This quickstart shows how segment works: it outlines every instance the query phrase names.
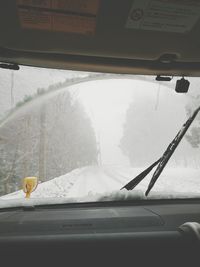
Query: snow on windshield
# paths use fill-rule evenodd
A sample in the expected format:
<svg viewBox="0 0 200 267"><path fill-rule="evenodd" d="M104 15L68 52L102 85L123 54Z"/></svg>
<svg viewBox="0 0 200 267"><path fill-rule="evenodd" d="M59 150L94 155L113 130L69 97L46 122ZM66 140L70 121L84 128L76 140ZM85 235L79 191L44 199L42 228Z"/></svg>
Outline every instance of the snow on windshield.
<svg viewBox="0 0 200 267"><path fill-rule="evenodd" d="M188 78L191 84L188 94L177 94L174 89L178 77L169 82L157 82L153 76L142 76L107 74L33 68L21 66L20 71L0 70L0 196L0 206L11 205L6 203L14 203L20 205L26 201L25 194L21 189L24 177L37 177L40 183L29 200L37 203L80 202L124 199L145 199L144 193L150 180L152 173L132 191L120 190L123 186L160 157L186 120L199 103L198 78ZM148 198L199 197L200 173L199 148L200 144L200 116L198 115L159 178Z"/></svg>

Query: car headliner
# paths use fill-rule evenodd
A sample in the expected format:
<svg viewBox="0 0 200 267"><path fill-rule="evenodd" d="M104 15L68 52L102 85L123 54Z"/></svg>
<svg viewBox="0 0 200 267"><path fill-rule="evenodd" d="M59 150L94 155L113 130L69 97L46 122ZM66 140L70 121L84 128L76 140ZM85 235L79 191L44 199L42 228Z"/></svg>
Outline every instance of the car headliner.
<svg viewBox="0 0 200 267"><path fill-rule="evenodd" d="M188 32L183 33L179 32L161 31L127 28L126 22L133 4L133 0L99 0L99 7L96 19L96 27L94 35L60 32L62 31L47 31L39 29L31 29L23 28L20 23L18 4L22 2L26 4L32 1L18 1L9 0L0 2L0 62L14 63L33 66L55 68L121 73L138 74L153 74L193 76L200 76L200 20L198 20ZM194 4L194 1L187 0L187 4L190 2Z"/></svg>

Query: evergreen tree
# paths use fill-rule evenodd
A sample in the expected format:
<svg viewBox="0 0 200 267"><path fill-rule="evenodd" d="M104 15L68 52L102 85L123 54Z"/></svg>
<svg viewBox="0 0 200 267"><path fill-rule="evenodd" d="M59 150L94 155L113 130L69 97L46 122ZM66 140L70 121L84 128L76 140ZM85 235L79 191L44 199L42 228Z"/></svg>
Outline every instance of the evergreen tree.
<svg viewBox="0 0 200 267"><path fill-rule="evenodd" d="M45 94L38 98L18 107L16 112L12 113L0 129L0 136L6 136L6 142L0 142L1 157L0 168L3 173L0 173L2 183L9 185L10 189L6 188L4 193L8 193L15 190L21 186L21 179L26 176L39 176L40 180L45 181L66 173L76 168L97 163L98 154L95 133L90 120L81 104L77 101L73 101L69 92L61 93L58 92L56 95L46 97Z"/></svg>

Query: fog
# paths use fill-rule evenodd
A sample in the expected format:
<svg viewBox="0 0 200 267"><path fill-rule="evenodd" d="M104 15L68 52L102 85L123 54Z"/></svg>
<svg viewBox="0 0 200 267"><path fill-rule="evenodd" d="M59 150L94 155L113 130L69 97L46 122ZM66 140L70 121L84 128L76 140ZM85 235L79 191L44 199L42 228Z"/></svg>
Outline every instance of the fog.
<svg viewBox="0 0 200 267"><path fill-rule="evenodd" d="M164 152L163 150L174 137L186 118L185 106L187 102L187 97L175 94L172 89L156 83L155 81L143 81L131 78L117 79L113 79L111 80L99 80L78 85L70 88L70 90L75 91L75 95L84 105L87 111L90 116L94 126L100 147L101 164L122 165L129 165L130 163L129 159L122 151L120 147L120 141L123 136L123 130L126 118L126 114L130 104L132 103L136 106L136 111L134 115L138 123L133 127L137 126L136 131L144 131L145 125L142 124L144 123L149 124L155 118L148 117L152 115L144 110L149 107L150 112L155 116L156 113L166 126L163 132L162 125L159 125L160 121L159 120L156 128L152 128L150 132L146 135L146 139L150 139L154 135L159 136L164 145L158 151L157 156L153 155L152 161L158 157ZM140 147L134 145L132 149L136 153L140 153ZM176 118L170 121L172 115L175 114ZM143 117L146 116L147 121L143 122ZM167 127L169 127L169 131L165 132ZM141 110L137 110L137 109L137 108L141 106ZM145 150L142 146L141 150ZM140 138L143 138L142 133ZM152 153L150 151L146 153Z"/></svg>
<svg viewBox="0 0 200 267"><path fill-rule="evenodd" d="M5 178L14 185L11 191L18 188L21 177L29 175L39 176L45 181L66 173L74 169L89 165L99 165L124 166L138 168L145 168L160 157L191 113L199 103L198 78L190 78L191 86L188 94L179 94L174 91L177 78L173 78L171 82L157 82L153 76L138 76L79 72L21 67L20 71L0 70L0 116L1 120L0 129L1 171L0 180ZM169 167L200 168L199 153L200 138L199 129L200 115L193 123L191 128L177 149L169 163Z"/></svg>
<svg viewBox="0 0 200 267"><path fill-rule="evenodd" d="M82 102L90 117L92 121L94 128L96 132L97 138L100 148L100 158L101 164L116 164L125 165L129 164L129 160L121 151L119 147L120 139L122 138L123 130L123 125L125 121L125 117L127 109L133 97L133 81L124 79L125 80L120 80L116 79L110 80L99 80L85 83L77 86L73 86L70 90L77 90L77 98Z"/></svg>

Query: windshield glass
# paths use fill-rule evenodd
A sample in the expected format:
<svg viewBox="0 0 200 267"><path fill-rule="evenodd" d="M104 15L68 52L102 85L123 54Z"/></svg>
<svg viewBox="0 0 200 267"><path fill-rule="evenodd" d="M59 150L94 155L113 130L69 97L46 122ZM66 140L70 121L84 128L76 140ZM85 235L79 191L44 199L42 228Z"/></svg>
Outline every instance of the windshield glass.
<svg viewBox="0 0 200 267"><path fill-rule="evenodd" d="M152 175L152 171L133 191L119 190L128 182L160 158L183 124L200 103L199 78L187 78L191 82L188 94L175 93L176 81L182 77L173 78L170 82L156 81L154 76L125 75L45 69L21 66L19 71L0 69L0 203L0 207L19 205L33 201L38 204L137 199L166 198L193 198L199 197L200 191L200 115L197 116L166 166L148 197L144 195Z"/></svg>

